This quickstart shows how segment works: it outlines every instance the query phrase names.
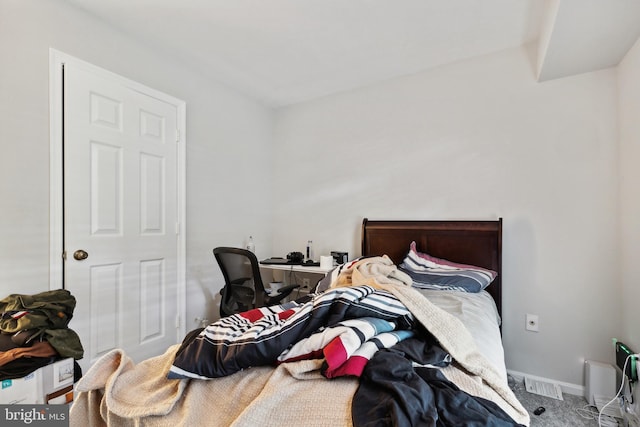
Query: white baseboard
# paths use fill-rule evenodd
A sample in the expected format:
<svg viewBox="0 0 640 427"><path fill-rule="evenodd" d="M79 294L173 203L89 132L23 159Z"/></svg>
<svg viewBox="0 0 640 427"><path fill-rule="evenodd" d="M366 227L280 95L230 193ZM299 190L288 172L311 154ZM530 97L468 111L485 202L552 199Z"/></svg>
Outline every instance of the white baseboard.
<svg viewBox="0 0 640 427"><path fill-rule="evenodd" d="M553 383L559 384L563 393L566 393L577 396L584 396L585 391L585 387L581 385L573 384L528 374L511 370L507 370L507 373L513 377L517 381L523 381L525 376L531 378L535 380Z"/></svg>

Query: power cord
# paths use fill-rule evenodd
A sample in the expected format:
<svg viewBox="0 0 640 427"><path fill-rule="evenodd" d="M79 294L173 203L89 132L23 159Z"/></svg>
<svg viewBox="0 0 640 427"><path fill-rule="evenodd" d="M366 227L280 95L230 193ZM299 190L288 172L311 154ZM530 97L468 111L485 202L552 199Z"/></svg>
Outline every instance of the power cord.
<svg viewBox="0 0 640 427"><path fill-rule="evenodd" d="M612 425L617 426L617 422L614 424L609 424L608 425L609 420L605 419L607 424L603 424L603 418L602 418L605 408L615 401L619 398L624 388L626 378L626 369L628 361L633 357L637 358L640 357L640 354L632 354L626 357L622 372L623 376L620 387L618 391L614 397L606 404L600 409L598 416L598 423L600 427L608 427Z"/></svg>
<svg viewBox="0 0 640 427"><path fill-rule="evenodd" d="M593 420L597 420L600 414L596 407L592 405L587 404L580 408L576 408L574 409L581 418ZM618 427L618 424L615 418L605 415L599 423L601 427Z"/></svg>

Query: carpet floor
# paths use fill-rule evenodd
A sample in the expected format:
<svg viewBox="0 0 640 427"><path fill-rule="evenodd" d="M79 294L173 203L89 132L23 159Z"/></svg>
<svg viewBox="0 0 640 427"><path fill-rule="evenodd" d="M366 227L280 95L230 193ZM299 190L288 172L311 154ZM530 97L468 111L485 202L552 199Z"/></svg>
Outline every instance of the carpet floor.
<svg viewBox="0 0 640 427"><path fill-rule="evenodd" d="M516 396L529 413L531 418L531 427L598 427L598 420L596 408L590 406L584 397L563 393L563 400L559 400L527 392L522 382L510 381L510 385ZM534 415L534 410L539 407L544 407L545 411L539 415Z"/></svg>

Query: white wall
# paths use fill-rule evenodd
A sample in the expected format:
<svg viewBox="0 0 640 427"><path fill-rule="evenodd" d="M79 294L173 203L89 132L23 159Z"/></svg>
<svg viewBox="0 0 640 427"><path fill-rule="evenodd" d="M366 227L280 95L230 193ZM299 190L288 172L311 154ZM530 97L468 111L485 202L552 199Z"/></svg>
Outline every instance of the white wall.
<svg viewBox="0 0 640 427"><path fill-rule="evenodd" d="M640 264L637 258L640 253L640 169L638 165L640 154L640 39L635 44L618 67L620 150L619 172L620 176L620 213L621 273L623 308L624 316L620 339L628 345L636 352L640 352ZM636 413L640 412L640 390L636 392Z"/></svg>
<svg viewBox="0 0 640 427"><path fill-rule="evenodd" d="M58 0L0 0L0 55L3 59L0 69L0 142L2 149L0 160L0 295L41 292L49 289L49 47L54 48L184 100L187 106L187 330L196 326L195 316L217 316L217 306L213 299L223 282L211 251L217 245L242 245L248 233L253 233L265 254L271 240L270 149L273 127L273 113L268 109L168 57L145 46Z"/></svg>
<svg viewBox="0 0 640 427"><path fill-rule="evenodd" d="M610 357L611 338L620 332L621 311L618 265L616 71L608 70L537 84L525 49L515 49L473 59L392 81L282 109L278 112L275 142L276 188L289 188L275 193L274 248L279 253L302 248L307 239L314 239L317 255L333 249L348 250L352 257L360 252L360 224L363 217L378 219L485 219L504 217L503 280L504 342L509 369L579 385L583 383L583 359L606 360ZM525 313L540 315L540 333L525 332Z"/></svg>

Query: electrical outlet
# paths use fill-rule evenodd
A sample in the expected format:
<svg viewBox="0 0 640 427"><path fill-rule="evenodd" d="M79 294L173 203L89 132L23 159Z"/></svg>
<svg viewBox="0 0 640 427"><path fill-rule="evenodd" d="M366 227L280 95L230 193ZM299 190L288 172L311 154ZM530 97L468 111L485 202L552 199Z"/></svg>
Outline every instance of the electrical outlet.
<svg viewBox="0 0 640 427"><path fill-rule="evenodd" d="M302 284L303 288L309 288L310 286L310 279L308 278L303 278L302 280Z"/></svg>
<svg viewBox="0 0 640 427"><path fill-rule="evenodd" d="M538 315L530 314L526 314L526 324L525 326L526 330L534 332L538 332L539 330L539 319Z"/></svg>

